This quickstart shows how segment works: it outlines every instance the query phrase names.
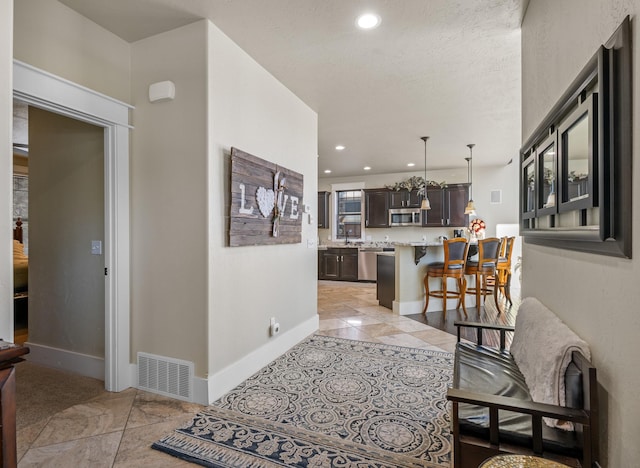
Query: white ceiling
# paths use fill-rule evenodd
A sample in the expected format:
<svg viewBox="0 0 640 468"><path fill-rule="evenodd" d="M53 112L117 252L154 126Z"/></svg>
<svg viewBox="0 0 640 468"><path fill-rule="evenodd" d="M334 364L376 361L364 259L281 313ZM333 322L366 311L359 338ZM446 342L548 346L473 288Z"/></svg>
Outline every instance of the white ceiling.
<svg viewBox="0 0 640 468"><path fill-rule="evenodd" d="M372 167L368 173L406 172L408 162L416 162L415 171L424 169L424 144L420 136L430 136L427 148L427 169L466 167L467 143L475 143L473 165L503 165L517 158L521 137L521 98L520 23L529 0L134 0L59 0L65 4L126 40L132 42L206 17L319 114L318 170L321 178L325 169L332 169L331 177L362 175L364 165ZM355 26L356 17L364 11L373 11L382 17L382 24L374 30L362 31ZM347 147L341 153L334 149L339 143Z"/></svg>

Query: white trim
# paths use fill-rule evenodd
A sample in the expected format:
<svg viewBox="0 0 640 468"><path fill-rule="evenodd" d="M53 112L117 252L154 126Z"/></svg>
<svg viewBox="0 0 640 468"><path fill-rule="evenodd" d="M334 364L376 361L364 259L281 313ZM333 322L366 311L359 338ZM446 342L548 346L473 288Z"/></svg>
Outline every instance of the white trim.
<svg viewBox="0 0 640 468"><path fill-rule="evenodd" d="M207 379L198 377L194 377L192 382L193 384L193 402L203 405L207 405L214 400L209 400L208 395L209 384Z"/></svg>
<svg viewBox="0 0 640 468"><path fill-rule="evenodd" d="M64 370L77 374L103 380L105 371L105 362L103 358L83 354L28 342L24 344L29 347L30 353L25 356L28 361L48 367Z"/></svg>
<svg viewBox="0 0 640 468"><path fill-rule="evenodd" d="M105 278L105 353L101 375L105 382L105 388L110 391L121 391L133 385L130 370L130 294L129 183L129 111L134 107L19 61L13 60L13 76L14 96L30 105L105 128L105 265L109 273Z"/></svg>
<svg viewBox="0 0 640 468"><path fill-rule="evenodd" d="M22 94L36 98L44 98L48 107L56 105L71 112L79 112L100 119L104 122L127 126L129 125L129 110L135 107L40 69L18 60L13 60L13 75L14 93Z"/></svg>
<svg viewBox="0 0 640 468"><path fill-rule="evenodd" d="M395 314L402 315L407 315L421 313L424 307L424 301L411 301L399 302L394 300L392 303L393 311ZM441 300L439 303L441 307Z"/></svg>
<svg viewBox="0 0 640 468"><path fill-rule="evenodd" d="M347 183L343 183L331 184L331 192L341 191L356 190L361 190L365 189L365 182L351 182Z"/></svg>
<svg viewBox="0 0 640 468"><path fill-rule="evenodd" d="M216 373L208 377L208 405L216 400L248 378L260 369L265 366L318 329L319 321L318 315L314 315L313 317L251 352L240 360Z"/></svg>
<svg viewBox="0 0 640 468"><path fill-rule="evenodd" d="M420 301L413 301L399 302L394 300L392 304L393 310L394 313L400 315L410 315L422 313L424 308L424 299ZM442 299L434 297L430 297L429 306L426 312L442 311ZM467 294L465 300L465 306L468 308L475 307L475 296ZM459 299L447 299L447 310L455 310Z"/></svg>

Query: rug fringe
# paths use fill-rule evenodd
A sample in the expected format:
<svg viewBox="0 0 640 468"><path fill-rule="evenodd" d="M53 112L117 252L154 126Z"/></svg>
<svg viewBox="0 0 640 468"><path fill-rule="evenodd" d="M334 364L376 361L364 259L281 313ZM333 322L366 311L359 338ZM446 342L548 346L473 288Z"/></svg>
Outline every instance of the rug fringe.
<svg viewBox="0 0 640 468"><path fill-rule="evenodd" d="M189 456L189 461L195 461L200 462L204 460L209 463L203 466L221 468L270 468L287 465L268 460L262 459L256 454L249 454L237 452L230 448L212 444L204 446L196 440L183 434L174 433L151 445L153 448L184 459ZM194 454L201 458L193 457Z"/></svg>

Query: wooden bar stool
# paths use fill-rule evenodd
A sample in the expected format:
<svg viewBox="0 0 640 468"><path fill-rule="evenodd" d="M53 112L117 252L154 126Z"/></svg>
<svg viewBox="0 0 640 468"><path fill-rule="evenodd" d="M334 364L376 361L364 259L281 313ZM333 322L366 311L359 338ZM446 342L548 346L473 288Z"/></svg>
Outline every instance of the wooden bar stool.
<svg viewBox="0 0 640 468"><path fill-rule="evenodd" d="M515 241L515 237L502 237L501 242L500 254L498 260L496 268L496 275L495 280L497 284L498 291L504 295L511 306L512 302L510 295L511 269L511 262L513 249Z"/></svg>
<svg viewBox="0 0 640 468"><path fill-rule="evenodd" d="M479 313L480 303L480 299L489 294L493 294L498 312L501 312L497 296L497 289L495 282L487 281L490 278L495 278L501 241L499 238L494 237L478 240L478 261L467 260L465 268L465 275L470 275L475 276L475 287L466 288L466 294L472 294L476 296L476 305Z"/></svg>
<svg viewBox="0 0 640 468"><path fill-rule="evenodd" d="M443 303L443 319L446 318L447 298L455 298L459 299L456 309L457 311L461 304L466 318L467 315L466 306L464 301L466 286L465 267L469 246L468 241L464 238L456 238L443 241L444 251L444 262L436 262L428 264L427 268L427 272L424 278L426 297L423 314L426 314L430 297L437 297L442 299ZM429 287L429 278L436 277L441 278L442 289L432 291ZM447 278L455 278L458 286L458 291L448 291L447 286Z"/></svg>

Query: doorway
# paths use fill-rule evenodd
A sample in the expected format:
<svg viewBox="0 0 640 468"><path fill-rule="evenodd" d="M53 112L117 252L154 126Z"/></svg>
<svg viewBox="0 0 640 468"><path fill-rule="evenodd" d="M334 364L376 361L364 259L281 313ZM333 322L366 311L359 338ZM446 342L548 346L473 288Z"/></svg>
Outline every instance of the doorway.
<svg viewBox="0 0 640 468"><path fill-rule="evenodd" d="M28 156L29 198L28 221L29 229L24 245L28 245L29 278L27 310L14 310L16 329L28 317L28 345L44 346L98 358L104 360L105 297L103 244L104 234L104 129L97 126L34 107L29 107L28 116L29 149ZM91 375L104 380L104 364L100 375Z"/></svg>
<svg viewBox="0 0 640 468"><path fill-rule="evenodd" d="M129 237L129 110L133 107L21 62L14 61L13 71L14 97L33 107L99 128L102 133L103 163L103 241L102 248L104 269L102 279L104 287L103 328L104 358L93 356L85 351L77 352L59 348L55 344L31 345L31 359L50 366L73 371L88 376L104 379L106 390L119 392L133 385L130 358L130 327ZM65 183L64 173L59 183ZM32 226L33 232L38 227Z"/></svg>

